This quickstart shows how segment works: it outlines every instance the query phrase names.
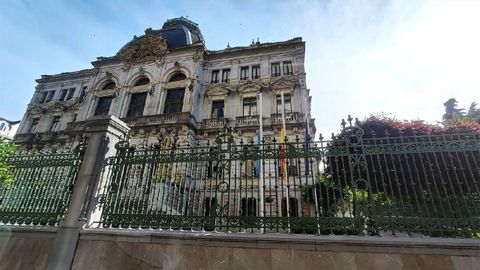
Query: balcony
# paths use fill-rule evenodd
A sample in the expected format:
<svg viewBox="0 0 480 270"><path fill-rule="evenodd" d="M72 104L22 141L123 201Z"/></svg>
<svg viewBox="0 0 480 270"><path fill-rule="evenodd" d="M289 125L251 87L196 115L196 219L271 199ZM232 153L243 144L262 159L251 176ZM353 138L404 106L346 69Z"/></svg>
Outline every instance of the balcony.
<svg viewBox="0 0 480 270"><path fill-rule="evenodd" d="M289 113L285 113L285 122L286 124L293 123L300 123L304 121L303 119L303 115L297 112L293 112ZM272 114L271 117L271 121L272 125L280 124L282 120L282 115L280 114Z"/></svg>
<svg viewBox="0 0 480 270"><path fill-rule="evenodd" d="M252 116L242 116L236 117L236 127L242 127L255 125L259 125L259 117L258 115L254 115Z"/></svg>
<svg viewBox="0 0 480 270"><path fill-rule="evenodd" d="M202 122L202 128L207 129L217 129L222 128L229 122L228 118L214 118L212 119L204 119Z"/></svg>
<svg viewBox="0 0 480 270"><path fill-rule="evenodd" d="M153 115L141 116L122 118L122 122L123 121L130 127L135 127L157 125L181 124L186 124L191 125L195 127L196 125L196 121L194 117L190 113L186 112L181 112L179 113L173 113Z"/></svg>

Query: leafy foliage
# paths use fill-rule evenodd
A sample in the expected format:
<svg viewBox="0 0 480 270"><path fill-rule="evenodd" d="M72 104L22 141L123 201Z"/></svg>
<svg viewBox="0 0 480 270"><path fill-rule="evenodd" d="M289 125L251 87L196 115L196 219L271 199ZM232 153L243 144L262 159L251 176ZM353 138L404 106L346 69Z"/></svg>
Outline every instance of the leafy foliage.
<svg viewBox="0 0 480 270"><path fill-rule="evenodd" d="M466 120L480 123L480 109L476 108L478 104L476 102L472 102L468 110L462 108L458 108L458 102L455 98L451 98L444 103L445 110L445 114L443 116L443 120L446 122L451 122L464 121Z"/></svg>
<svg viewBox="0 0 480 270"><path fill-rule="evenodd" d="M404 216L429 214L451 216L457 216L471 214L465 212L475 200L469 199L477 196L477 179L480 175L476 169L480 163L480 153L476 151L451 152L449 148L451 144L456 145L468 142L476 142L480 140L480 124L465 118L457 121L448 121L443 126L428 124L421 120L407 121L401 121L394 118L382 116L371 116L361 121L357 122L355 127L364 131L363 136L355 142L360 144L353 145L348 143L352 135L337 134L330 145L331 150L342 146L349 154L344 156L336 156L328 157L326 161L327 167L324 173L331 174L331 180L339 190L347 190L355 196L357 214L366 209L361 209L364 202L363 198L368 198L370 211L381 212L385 215L396 215L400 213ZM434 149L406 152L397 152L404 147L412 147L437 144ZM366 148L381 152L367 154L361 151ZM456 198L453 203L451 198Z"/></svg>
<svg viewBox="0 0 480 270"><path fill-rule="evenodd" d="M8 141L3 138L0 138L0 184L10 184L13 180L13 174L11 171L11 166L7 163L6 159L11 155L16 148L16 145Z"/></svg>

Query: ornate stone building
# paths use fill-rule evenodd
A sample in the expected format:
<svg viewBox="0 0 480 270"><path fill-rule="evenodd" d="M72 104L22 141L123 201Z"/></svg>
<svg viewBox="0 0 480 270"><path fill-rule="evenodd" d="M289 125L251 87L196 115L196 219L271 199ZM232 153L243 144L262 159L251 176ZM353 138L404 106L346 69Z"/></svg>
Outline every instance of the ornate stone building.
<svg viewBox="0 0 480 270"><path fill-rule="evenodd" d="M299 38L278 42L266 43L254 42L247 46L227 48L215 51L207 50L201 31L196 23L182 17L166 21L160 30L146 29L143 35L135 36L112 57L99 57L92 62L93 68L89 69L52 75L42 75L19 128L15 141L26 147L40 147L69 149L83 136L87 122L103 115L113 115L125 122L131 129L132 144L145 146L158 143L157 136L177 134L181 142L193 143L214 138L218 131L227 123L234 128L237 136L245 138L255 138L259 128L259 106L263 108L263 130L265 137L278 136L281 110L280 93L284 93L287 136L304 136L307 122L310 126L310 134L315 132L314 122L310 116L311 98L306 86L304 65L305 55L305 43ZM263 101L261 105L258 97L261 92Z"/></svg>
<svg viewBox="0 0 480 270"><path fill-rule="evenodd" d="M12 140L14 135L15 134L20 122L21 121L11 121L4 118L0 117L0 137L8 140Z"/></svg>

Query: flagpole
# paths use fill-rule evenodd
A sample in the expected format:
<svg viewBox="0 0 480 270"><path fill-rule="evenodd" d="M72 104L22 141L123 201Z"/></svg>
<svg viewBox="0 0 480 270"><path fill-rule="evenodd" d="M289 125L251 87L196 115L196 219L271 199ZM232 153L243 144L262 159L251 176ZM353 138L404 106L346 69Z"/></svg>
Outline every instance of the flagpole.
<svg viewBox="0 0 480 270"><path fill-rule="evenodd" d="M265 205L264 197L265 187L264 183L262 158L259 158L259 185L260 191L259 198L260 202L259 207L259 216L262 217L264 216L264 203ZM261 151L263 147L262 138L263 140L263 102L262 93L259 93L259 131L258 138L259 142L257 142L260 152L259 151L260 155L262 152ZM261 228L261 233L264 233L264 228Z"/></svg>
<svg viewBox="0 0 480 270"><path fill-rule="evenodd" d="M289 194L289 186L287 173L288 169L283 167L287 165L285 165L285 159L282 163L281 167L283 172L283 179L287 181L286 190L286 209L288 219L290 216ZM281 110L282 124L283 134L281 133L282 135L286 137L287 132L286 134L285 115L284 93L282 90L281 95ZM284 152L286 150L285 143L285 138L281 138L281 143L282 141L284 145L280 146L284 149ZM290 234L290 222L288 222L288 231Z"/></svg>

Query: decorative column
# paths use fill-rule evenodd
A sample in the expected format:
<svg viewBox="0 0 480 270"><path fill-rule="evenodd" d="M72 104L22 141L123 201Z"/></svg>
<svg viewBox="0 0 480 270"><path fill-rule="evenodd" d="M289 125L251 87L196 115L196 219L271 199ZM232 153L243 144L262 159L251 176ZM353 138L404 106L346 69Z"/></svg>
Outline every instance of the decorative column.
<svg viewBox="0 0 480 270"><path fill-rule="evenodd" d="M84 224L86 215L91 203L92 195L97 188L105 158L115 155L115 150L114 145L119 141L125 137L129 130L125 123L113 116L95 116L86 121L85 128L85 133L88 137L87 146L71 198L65 218L60 224L57 232L52 254L48 258L46 269L70 269L74 257L80 230Z"/></svg>

